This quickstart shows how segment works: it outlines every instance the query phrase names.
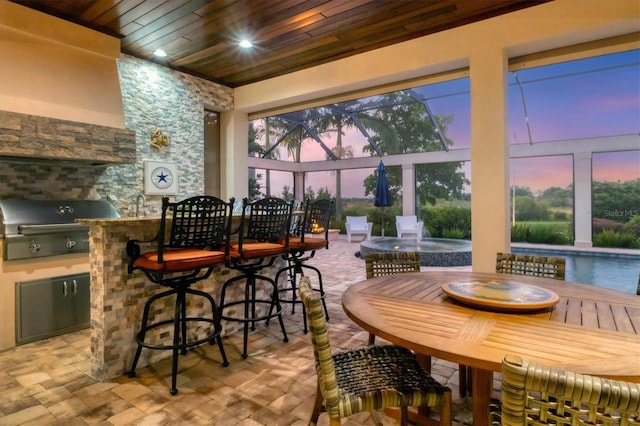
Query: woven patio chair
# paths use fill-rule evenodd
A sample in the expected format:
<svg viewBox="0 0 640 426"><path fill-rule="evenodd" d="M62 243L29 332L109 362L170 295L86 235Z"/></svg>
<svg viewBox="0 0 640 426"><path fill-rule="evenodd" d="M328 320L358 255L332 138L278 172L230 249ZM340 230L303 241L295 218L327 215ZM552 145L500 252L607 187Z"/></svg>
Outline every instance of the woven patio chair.
<svg viewBox="0 0 640 426"><path fill-rule="evenodd" d="M396 407L400 409L400 421L403 426L407 423L408 406L438 409L439 421L429 418L422 419L428 424L451 424L451 393L449 388L443 386L419 365L414 354L407 349L397 346L369 346L332 354L326 320L319 294L311 288L309 277L303 276L299 284L299 293L305 307L312 342L318 381L314 406L310 421L312 425L316 425L321 411L328 412L331 425L341 425L341 419L362 412L371 412L375 424L381 424L376 410Z"/></svg>
<svg viewBox="0 0 640 426"><path fill-rule="evenodd" d="M413 272L420 272L420 260L418 252L381 252L379 253L367 253L365 256L365 270L367 279L381 276L392 275L400 273ZM375 342L375 334L369 333L368 345L373 345Z"/></svg>
<svg viewBox="0 0 640 426"><path fill-rule="evenodd" d="M506 253L498 252L496 256L496 273L533 276L551 278L559 280L565 280L566 259L562 257L540 256ZM459 385L460 395L464 396L471 393L471 369L467 366L459 365Z"/></svg>
<svg viewBox="0 0 640 426"><path fill-rule="evenodd" d="M502 363L502 399L499 410L495 409L491 411L493 424L506 426L541 425L640 425L640 384L601 378L547 367L513 355L506 355Z"/></svg>
<svg viewBox="0 0 640 426"><path fill-rule="evenodd" d="M562 257L540 256L506 253L497 253L496 260L496 272L500 273L520 275L525 275L550 278L561 280L565 280L566 259Z"/></svg>
<svg viewBox="0 0 640 426"><path fill-rule="evenodd" d="M406 272L420 272L420 260L418 252L384 252L382 253L367 253L365 257L366 279L370 278Z"/></svg>

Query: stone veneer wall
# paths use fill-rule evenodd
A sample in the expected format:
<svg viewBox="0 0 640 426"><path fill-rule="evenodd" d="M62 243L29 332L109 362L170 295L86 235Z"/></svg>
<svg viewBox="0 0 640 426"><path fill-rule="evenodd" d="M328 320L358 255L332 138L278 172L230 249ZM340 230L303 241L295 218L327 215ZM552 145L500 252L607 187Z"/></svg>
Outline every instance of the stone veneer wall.
<svg viewBox="0 0 640 426"><path fill-rule="evenodd" d="M104 171L104 167L96 167L95 164L136 162L135 131L49 118L0 110L0 198L57 199L93 199L98 198L96 190L100 178Z"/></svg>
<svg viewBox="0 0 640 426"><path fill-rule="evenodd" d="M123 55L118 64L125 116L126 128L135 132L135 153L127 153L129 164L104 167L97 167L86 164L71 164L54 161L50 163L27 164L22 162L0 161L0 198L55 199L110 199L123 218L135 215L136 196L143 191L143 170L144 160L176 162L179 181L177 198L204 193L204 144L203 139L204 107L221 111L233 109L233 94L232 89L143 60ZM160 150L150 146L150 135L158 127L171 138L171 145ZM146 214L160 214L160 196L148 196ZM75 143L73 149L64 147L65 154L78 155ZM99 138L88 138L89 144L102 143ZM98 160L108 161L108 154L98 156ZM63 146L56 143L56 149L60 150ZM4 146L7 140L0 139Z"/></svg>
<svg viewBox="0 0 640 426"><path fill-rule="evenodd" d="M136 158L135 145L135 132L127 129L121 129L92 124L82 123L6 111L0 111L0 156L11 156L47 158L58 160L78 160L97 164L134 162Z"/></svg>
<svg viewBox="0 0 640 426"><path fill-rule="evenodd" d="M137 131L137 162L133 169L128 169L126 182L110 175L106 180L112 184L108 190L120 200L115 203L124 216L132 216L137 194L143 191L143 166L145 160L176 162L179 181L177 199L204 193L204 107L220 111L233 110L233 93L232 89L129 56L123 56L118 65L124 106L126 127ZM164 135L170 137L170 145L160 149L150 146L150 136L157 129L161 129ZM147 196L147 214L159 214L161 196Z"/></svg>

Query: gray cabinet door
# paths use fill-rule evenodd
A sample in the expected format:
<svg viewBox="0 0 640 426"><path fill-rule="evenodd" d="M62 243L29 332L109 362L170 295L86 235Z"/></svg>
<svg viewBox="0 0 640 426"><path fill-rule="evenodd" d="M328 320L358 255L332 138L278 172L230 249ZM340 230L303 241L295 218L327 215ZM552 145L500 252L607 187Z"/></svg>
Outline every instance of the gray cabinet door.
<svg viewBox="0 0 640 426"><path fill-rule="evenodd" d="M90 280L89 273L59 277L16 283L16 333L17 343L25 343L89 327Z"/></svg>
<svg viewBox="0 0 640 426"><path fill-rule="evenodd" d="M62 281L63 288L66 286L67 293L65 307L65 328L72 327L76 329L88 327L90 320L90 281L89 274L83 274L66 277L57 281Z"/></svg>

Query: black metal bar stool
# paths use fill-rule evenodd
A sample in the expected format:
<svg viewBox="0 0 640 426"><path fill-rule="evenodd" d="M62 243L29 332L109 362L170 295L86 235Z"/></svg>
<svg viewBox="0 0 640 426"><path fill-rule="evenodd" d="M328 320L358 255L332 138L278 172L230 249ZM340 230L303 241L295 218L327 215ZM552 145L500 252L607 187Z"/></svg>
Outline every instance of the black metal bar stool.
<svg viewBox="0 0 640 426"><path fill-rule="evenodd" d="M258 274L261 270L273 266L275 260L288 250L288 241L293 203L277 198L265 198L251 203L245 198L243 202L243 206L237 242L229 242L228 256L226 264L228 268L238 270L241 274L227 280L222 287L220 302L220 318L230 321L243 323L243 347L242 358L247 358L247 347L249 326L255 331L255 321L265 320L277 316L281 327L285 343L288 339L281 313L281 307L278 296L277 282L272 278ZM232 285L240 281L245 281L244 296L241 300L236 299L227 300L227 292ZM271 295L269 299L257 297L256 283L259 279L271 285ZM236 306L243 306L243 316L238 316L234 311ZM258 306L264 307L264 311L257 311Z"/></svg>
<svg viewBox="0 0 640 426"><path fill-rule="evenodd" d="M223 361L222 365L226 367L228 363L220 334L222 329L215 300L209 293L190 288L195 282L208 278L216 267L225 262L227 241L230 230L233 199L228 203L212 196L197 196L171 204L166 196L162 200L162 212L159 232L153 240L147 241L130 240L127 244L127 253L130 258L128 270L130 274L135 270L142 270L150 281L170 289L152 296L145 304L140 330L136 335L137 348L129 375L135 377L135 370L143 348L162 350L172 350L172 379L170 393L174 396L178 391L176 385L178 361L178 354L186 354L188 348L208 342L212 344L217 342ZM149 323L149 315L152 305L158 300L175 295L175 307L172 318ZM187 317L187 295L205 298L211 309L211 317ZM146 339L150 331L163 327L172 330L172 340L170 344L153 343ZM209 328L190 341L187 337L187 324L202 325L207 323ZM157 242L157 250L141 254L140 243Z"/></svg>
<svg viewBox="0 0 640 426"><path fill-rule="evenodd" d="M286 273L291 287L279 289L280 294L290 293L290 297L280 298L280 303L288 303L292 305L292 314L294 314L296 304L301 304L303 311L303 333L308 333L307 320L304 310L304 305L298 297L297 282L297 276L304 276L304 268L315 271L318 277L318 286L311 289L318 292L324 308L326 320L330 320L325 300L325 293L323 288L322 275L319 269L304 262L314 257L316 250L328 248L329 243L328 238L329 224L334 202L328 199L321 199L314 201L307 200L304 204L304 210L303 215L297 218L294 222L289 240L289 250L283 257L288 265L279 270L275 277L277 283L281 274Z"/></svg>

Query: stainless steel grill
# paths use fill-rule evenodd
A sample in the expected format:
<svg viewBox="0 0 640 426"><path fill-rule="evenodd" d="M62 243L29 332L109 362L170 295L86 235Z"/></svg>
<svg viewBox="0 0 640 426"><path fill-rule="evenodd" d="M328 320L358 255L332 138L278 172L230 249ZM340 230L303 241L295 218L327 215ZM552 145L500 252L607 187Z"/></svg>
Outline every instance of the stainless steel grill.
<svg viewBox="0 0 640 426"><path fill-rule="evenodd" d="M32 200L7 199L0 201L0 215L2 219L2 228L0 232L3 237L4 251L4 260L9 260L33 258L89 251L88 226L76 223L76 219L115 218L119 217L117 211L110 203L100 200L65 200L61 201L51 200L42 201Z"/></svg>

